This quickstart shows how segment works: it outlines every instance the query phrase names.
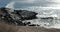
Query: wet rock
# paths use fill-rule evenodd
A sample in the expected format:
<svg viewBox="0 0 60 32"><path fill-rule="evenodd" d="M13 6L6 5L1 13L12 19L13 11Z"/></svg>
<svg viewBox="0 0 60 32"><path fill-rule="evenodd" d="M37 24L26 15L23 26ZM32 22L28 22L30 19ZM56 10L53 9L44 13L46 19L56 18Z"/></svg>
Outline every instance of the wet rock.
<svg viewBox="0 0 60 32"><path fill-rule="evenodd" d="M31 24L31 22L24 22L25 25L27 25Z"/></svg>
<svg viewBox="0 0 60 32"><path fill-rule="evenodd" d="M30 26L41 26L37 24L29 24L31 25L27 25Z"/></svg>
<svg viewBox="0 0 60 32"><path fill-rule="evenodd" d="M43 19L53 19L53 17L46 17L44 18L40 18Z"/></svg>
<svg viewBox="0 0 60 32"><path fill-rule="evenodd" d="M10 23L14 23L14 20L13 20L8 12L10 9L8 8L0 8L0 14L1 18L0 16L1 20L5 20L5 22Z"/></svg>
<svg viewBox="0 0 60 32"><path fill-rule="evenodd" d="M27 20L36 18L37 13L31 11L23 10L14 10L16 14L18 14L23 18L21 19L26 19Z"/></svg>
<svg viewBox="0 0 60 32"><path fill-rule="evenodd" d="M30 22L24 23L22 21L31 19L35 19L37 14L37 13L25 10L12 10L15 12L11 12L12 9L8 8L3 8L5 7L1 8L0 9L0 20L3 20L8 23L17 25L21 26L25 26L29 24L30 24ZM33 25L32 24L32 26L33 26Z"/></svg>

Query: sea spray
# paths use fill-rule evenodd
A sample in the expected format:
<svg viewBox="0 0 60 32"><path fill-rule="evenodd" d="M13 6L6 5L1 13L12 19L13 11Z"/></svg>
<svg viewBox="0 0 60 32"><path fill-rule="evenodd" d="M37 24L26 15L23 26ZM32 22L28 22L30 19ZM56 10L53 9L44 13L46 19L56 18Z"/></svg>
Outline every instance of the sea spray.
<svg viewBox="0 0 60 32"><path fill-rule="evenodd" d="M14 8L14 6L15 2L13 1L9 3L4 7L9 8L15 9Z"/></svg>
<svg viewBox="0 0 60 32"><path fill-rule="evenodd" d="M14 7L15 1L13 1L9 3L4 7L9 8L10 8L12 9L8 12L13 12L14 11Z"/></svg>
<svg viewBox="0 0 60 32"><path fill-rule="evenodd" d="M59 28L60 29L60 20L59 20L60 18L57 16L59 19L58 20L55 20L55 19L41 19L39 18L39 19L35 19L35 20L27 20L33 24L39 24L41 26L46 28ZM38 16L41 17L39 16L40 14L44 14L45 13L45 14L48 14L48 13L45 13L46 10L48 10L48 11L56 11L58 13L58 10L55 7L51 7L51 8L50 7L28 7L28 8L25 8L25 10L29 10L29 11L35 11L35 12L38 12L39 15ZM11 8L14 9L14 4L16 3L13 1L7 4L6 6L6 8ZM53 14L52 16L54 16L54 13L56 14L55 12L50 12L51 14ZM24 9L24 8L23 8ZM56 10L57 10L57 11ZM43 12L44 12L44 13ZM55 16L56 16L56 15Z"/></svg>

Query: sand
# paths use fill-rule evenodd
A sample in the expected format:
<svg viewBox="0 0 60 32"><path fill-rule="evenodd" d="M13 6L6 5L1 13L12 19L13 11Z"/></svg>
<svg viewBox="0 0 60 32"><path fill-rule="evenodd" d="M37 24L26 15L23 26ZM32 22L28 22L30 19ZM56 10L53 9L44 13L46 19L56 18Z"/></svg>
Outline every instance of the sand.
<svg viewBox="0 0 60 32"><path fill-rule="evenodd" d="M10 25L3 22L0 22L0 32L60 32L60 29L56 29L50 28L52 29L47 29L42 27L38 27L30 26L20 26Z"/></svg>

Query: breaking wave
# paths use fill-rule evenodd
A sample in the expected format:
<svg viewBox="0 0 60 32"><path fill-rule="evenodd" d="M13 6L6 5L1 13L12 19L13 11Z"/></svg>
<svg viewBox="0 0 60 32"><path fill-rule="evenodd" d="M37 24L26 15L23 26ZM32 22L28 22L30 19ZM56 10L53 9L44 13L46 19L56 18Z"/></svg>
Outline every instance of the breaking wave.
<svg viewBox="0 0 60 32"><path fill-rule="evenodd" d="M27 10L37 12L38 13L37 17L39 18L37 19L29 20L25 20L25 22L31 22L31 24L37 24L41 26L39 27L51 28L59 28L60 30L60 19L59 21L60 17L59 18L60 14L60 10L59 12L60 9L56 9L56 7L44 7L32 6L32 7L20 8L19 9ZM40 15L45 15L42 17L45 17L46 15L46 17L50 15L51 17L55 17L55 15L57 19L40 19ZM5 6L7 7L5 8L13 8L14 10L14 3L16 2L11 2ZM58 7L57 6L57 8L58 8ZM17 9L18 9L18 8L17 7Z"/></svg>
<svg viewBox="0 0 60 32"><path fill-rule="evenodd" d="M9 3L4 7L9 8L15 9L14 8L14 6L15 2L13 1Z"/></svg>
<svg viewBox="0 0 60 32"><path fill-rule="evenodd" d="M60 10L59 12L60 9L56 9L48 8L44 7L46 8L40 7L30 7L26 8L21 8L25 10L33 11L38 13L37 18L38 16L38 19L32 20L28 20L27 23L29 21L33 24L39 24L41 28L42 27L49 28L53 28L60 29L60 16L59 18L60 14ZM41 19L40 17L44 18L45 17L53 17L55 19Z"/></svg>

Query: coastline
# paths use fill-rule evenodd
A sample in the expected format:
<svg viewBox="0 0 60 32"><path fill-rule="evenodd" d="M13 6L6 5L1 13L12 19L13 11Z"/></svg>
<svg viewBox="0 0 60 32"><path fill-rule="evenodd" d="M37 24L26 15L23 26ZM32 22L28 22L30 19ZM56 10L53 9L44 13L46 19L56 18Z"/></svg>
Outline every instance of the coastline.
<svg viewBox="0 0 60 32"><path fill-rule="evenodd" d="M42 27L38 27L30 26L20 26L10 25L3 22L0 22L0 32L60 32L60 29L56 29L50 28L52 29L47 29Z"/></svg>

